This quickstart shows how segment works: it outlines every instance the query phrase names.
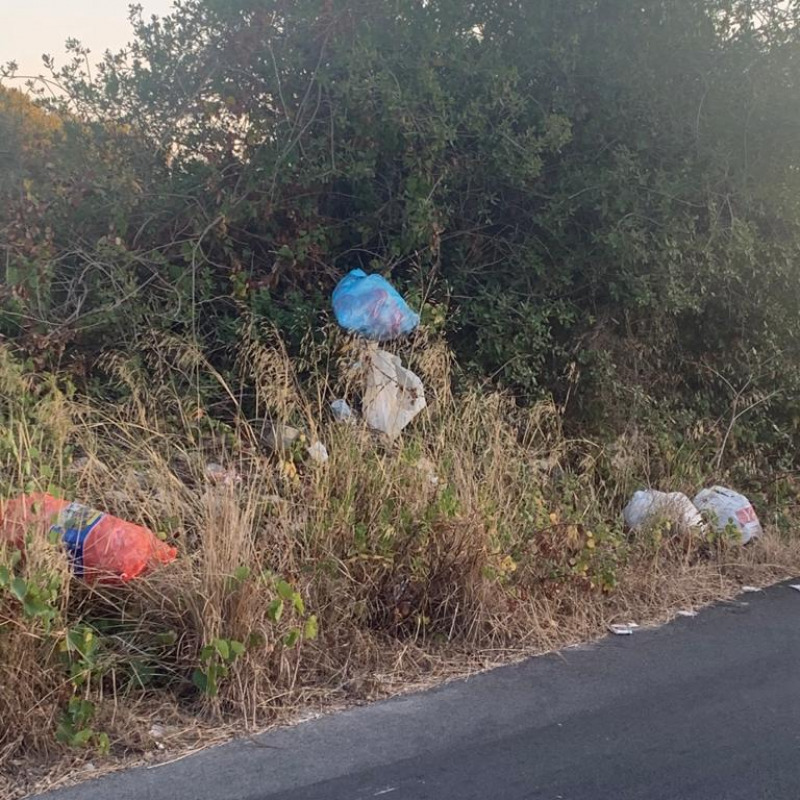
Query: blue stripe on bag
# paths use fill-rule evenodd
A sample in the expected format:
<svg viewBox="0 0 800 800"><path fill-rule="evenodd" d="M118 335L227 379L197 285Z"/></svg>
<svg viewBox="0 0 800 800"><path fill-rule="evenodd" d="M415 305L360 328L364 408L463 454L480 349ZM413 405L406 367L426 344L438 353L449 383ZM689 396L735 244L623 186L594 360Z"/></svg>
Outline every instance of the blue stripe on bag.
<svg viewBox="0 0 800 800"><path fill-rule="evenodd" d="M77 503L72 503L60 512L55 522L51 527L51 531L60 536L68 553L75 576L82 577L84 573L84 546L89 535L106 514L99 512Z"/></svg>

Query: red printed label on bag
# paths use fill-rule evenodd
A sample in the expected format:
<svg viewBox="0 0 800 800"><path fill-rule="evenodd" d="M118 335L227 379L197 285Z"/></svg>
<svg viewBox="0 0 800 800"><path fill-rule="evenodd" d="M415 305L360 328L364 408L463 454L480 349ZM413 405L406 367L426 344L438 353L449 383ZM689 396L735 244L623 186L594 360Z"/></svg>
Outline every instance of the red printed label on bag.
<svg viewBox="0 0 800 800"><path fill-rule="evenodd" d="M740 509L736 512L736 520L742 525L746 525L752 523L756 523L758 520L755 512L752 506L748 506Z"/></svg>

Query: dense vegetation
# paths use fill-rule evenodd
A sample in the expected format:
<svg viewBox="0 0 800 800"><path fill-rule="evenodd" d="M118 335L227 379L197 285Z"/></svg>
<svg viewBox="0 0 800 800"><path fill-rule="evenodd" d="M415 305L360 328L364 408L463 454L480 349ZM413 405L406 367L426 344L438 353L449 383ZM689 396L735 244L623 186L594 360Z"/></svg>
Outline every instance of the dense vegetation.
<svg viewBox="0 0 800 800"><path fill-rule="evenodd" d="M645 0L634 9L624 0L361 1L182 0L169 18L144 20L134 11L135 39L124 53L108 54L93 72L76 43L74 63L53 73L46 119L7 91L2 110L5 277L0 327L7 340L46 362L89 374L100 348L141 346L146 331L196 335L220 365L227 365L252 320L276 324L294 347L327 320L330 288L345 271L357 265L389 275L425 310L428 326L444 330L465 368L514 388L523 399L553 393L576 419L615 424L656 401L719 417L739 392L745 405L776 392L761 437L793 437L798 349L798 246L800 235L800 9L797 2L718 0Z"/></svg>
<svg viewBox="0 0 800 800"><path fill-rule="evenodd" d="M794 544L800 367L800 1L786 0L177 0L171 16L149 20L132 8L133 42L97 63L74 41L71 62L28 84L10 63L0 90L0 454L2 495L49 487L147 525L179 545L180 559L163 574L109 594L77 587L51 544L27 555L0 553L0 753L0 760L51 751L54 730L62 743L140 752L153 746L141 731L154 696L180 714L241 714L251 725L299 698L331 694L389 663L404 677L432 667L431 648L546 647L595 633L617 614L658 614L675 603L709 601L745 574L766 579L798 563ZM335 396L358 397L345 369L358 347L331 321L329 294L340 277L356 266L388 276L424 317L420 332L395 347L427 383L430 411L391 449L360 428L331 425L326 403ZM714 478L748 490L775 537L761 548L729 554L725 541L676 543L660 530L633 540L621 528L618 511L632 490L646 483L690 492ZM325 440L332 458L325 469L309 464L302 447L271 455L261 446L265 417L290 422ZM234 484L211 485L209 460L235 471Z"/></svg>

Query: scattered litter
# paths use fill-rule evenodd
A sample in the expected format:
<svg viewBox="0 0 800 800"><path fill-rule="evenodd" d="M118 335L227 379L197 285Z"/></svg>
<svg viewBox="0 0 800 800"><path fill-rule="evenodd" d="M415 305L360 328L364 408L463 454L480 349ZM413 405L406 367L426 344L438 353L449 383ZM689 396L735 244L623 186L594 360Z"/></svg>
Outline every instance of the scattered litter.
<svg viewBox="0 0 800 800"><path fill-rule="evenodd" d="M331 412L336 422L343 423L352 423L356 421L356 416L346 400L342 399L337 399L330 404Z"/></svg>
<svg viewBox="0 0 800 800"><path fill-rule="evenodd" d="M402 366L400 358L382 350L378 350L372 355L363 402L364 417L371 428L384 433L393 441L400 433L427 405L422 382L418 376Z"/></svg>
<svg viewBox="0 0 800 800"><path fill-rule="evenodd" d="M741 538L741 544L746 544L754 538L761 536L763 532L760 522L749 500L744 496L730 489L720 486L716 486L711 488L700 491L694 499L695 506L703 512L707 512L711 523L717 532L724 532L728 525L732 525L739 531Z"/></svg>
<svg viewBox="0 0 800 800"><path fill-rule="evenodd" d="M417 470L423 475L429 485L436 488L440 482L434 463L426 457L421 457L414 465Z"/></svg>
<svg viewBox="0 0 800 800"><path fill-rule="evenodd" d="M166 733L166 728L162 725L158 723L154 723L151 727L149 732L150 736L155 739L159 739L164 737Z"/></svg>
<svg viewBox="0 0 800 800"><path fill-rule="evenodd" d="M746 585L741 587L741 591L744 593L762 593L763 589L754 586Z"/></svg>
<svg viewBox="0 0 800 800"><path fill-rule="evenodd" d="M681 617L692 618L698 616L698 612L690 609L685 609L677 611L677 615Z"/></svg>
<svg viewBox="0 0 800 800"><path fill-rule="evenodd" d="M241 483L242 479L240 475L233 469L227 469L221 465L216 463L209 463L206 467L205 473L208 480L214 483L228 486Z"/></svg>
<svg viewBox="0 0 800 800"><path fill-rule="evenodd" d="M97 769L96 765L92 762L87 762L87 763L83 765L83 770L87 772L93 772L97 770Z"/></svg>
<svg viewBox="0 0 800 800"><path fill-rule="evenodd" d="M325 445L318 441L310 445L307 449L307 453L310 459L316 463L321 464L327 463L329 459L329 455L325 446Z"/></svg>
<svg viewBox="0 0 800 800"><path fill-rule="evenodd" d="M419 315L412 311L401 296L388 281L378 274L367 275L362 269L354 269L337 284L332 296L332 304L337 321L343 328L372 340L383 341L390 340L408 334L416 328L420 320Z"/></svg>
<svg viewBox="0 0 800 800"><path fill-rule="evenodd" d="M150 530L102 512L43 493L35 493L17 498L0 504L0 537L22 550L28 532L35 533L37 528L42 536L52 533L61 539L69 556L74 573L78 576L105 582L129 581L141 575L156 565L169 563L175 559L177 551L163 542Z"/></svg>
<svg viewBox="0 0 800 800"><path fill-rule="evenodd" d="M608 630L615 635L623 636L632 635L634 629L631 625L625 624L612 624L608 626Z"/></svg>
<svg viewBox="0 0 800 800"><path fill-rule="evenodd" d="M284 425L279 423L267 422L263 434L263 442L268 449L275 451L283 451L289 449L301 437L302 432L298 429L288 425Z"/></svg>
<svg viewBox="0 0 800 800"><path fill-rule="evenodd" d="M800 592L800 584L793 584L789 586L791 587L790 588Z"/></svg>
<svg viewBox="0 0 800 800"><path fill-rule="evenodd" d="M652 490L642 490L636 492L623 511L624 522L630 529L637 530L662 520L668 521L685 529L698 528L703 527L703 519L697 508L685 494L677 492L668 493Z"/></svg>

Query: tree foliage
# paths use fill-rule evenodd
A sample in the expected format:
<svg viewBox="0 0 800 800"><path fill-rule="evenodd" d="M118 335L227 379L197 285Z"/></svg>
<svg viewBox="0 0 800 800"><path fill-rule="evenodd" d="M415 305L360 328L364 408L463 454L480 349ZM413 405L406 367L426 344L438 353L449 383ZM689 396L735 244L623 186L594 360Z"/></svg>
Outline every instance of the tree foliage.
<svg viewBox="0 0 800 800"><path fill-rule="evenodd" d="M50 167L31 163L4 185L0 224L6 252L1 331L38 355L95 353L98 346L119 345L151 327L196 334L212 349L236 344L241 318L254 313L299 336L326 319L327 295L341 274L357 265L392 277L431 319L440 319L463 364L529 396L552 391L579 419L624 420L634 403L673 402L718 415L721 400L745 385L756 400L778 390L773 412L783 436L792 433L800 330L800 3L757 0L483 0L178 0L170 16L148 19L132 8L133 42L122 53L109 53L90 75L80 45L72 43L75 59L50 77L62 90L43 104L37 133L11 137L15 160L46 144ZM23 117L0 96L0 126Z"/></svg>

